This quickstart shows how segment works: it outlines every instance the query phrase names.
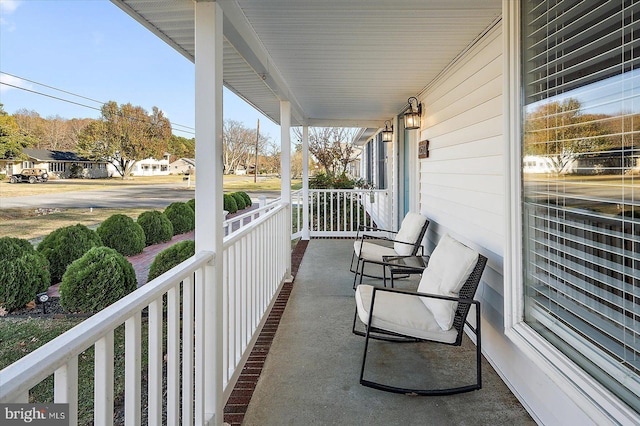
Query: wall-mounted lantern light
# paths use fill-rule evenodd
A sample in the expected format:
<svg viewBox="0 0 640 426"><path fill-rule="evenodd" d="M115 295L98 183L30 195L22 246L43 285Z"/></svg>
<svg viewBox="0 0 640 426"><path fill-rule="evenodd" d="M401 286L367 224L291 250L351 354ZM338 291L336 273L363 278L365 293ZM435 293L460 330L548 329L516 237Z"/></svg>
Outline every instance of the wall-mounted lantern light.
<svg viewBox="0 0 640 426"><path fill-rule="evenodd" d="M405 129L410 130L419 129L421 125L422 106L415 97L410 97L408 100L409 108L404 115Z"/></svg>
<svg viewBox="0 0 640 426"><path fill-rule="evenodd" d="M393 140L393 127L391 124L389 120L384 121L385 127L382 131L382 141L385 142L392 142Z"/></svg>

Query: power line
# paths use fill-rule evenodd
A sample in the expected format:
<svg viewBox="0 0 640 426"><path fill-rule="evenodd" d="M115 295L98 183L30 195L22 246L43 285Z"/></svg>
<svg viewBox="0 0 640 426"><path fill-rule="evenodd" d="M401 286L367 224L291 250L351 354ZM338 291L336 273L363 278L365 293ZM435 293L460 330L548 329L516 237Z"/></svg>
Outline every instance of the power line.
<svg viewBox="0 0 640 426"><path fill-rule="evenodd" d="M44 93L18 86L8 83L0 81L0 84L8 86L29 92L52 98L58 100L77 105L96 110L101 112L101 108L94 107L77 102Z"/></svg>
<svg viewBox="0 0 640 426"><path fill-rule="evenodd" d="M101 111L101 108L95 107L59 97L34 90L29 89L8 83L0 81L0 84L51 98L80 106L99 111ZM71 92L38 82L6 72L0 70L0 74L4 74L16 78L38 85L67 94L104 105L106 103L91 98L76 94ZM195 128L190 126L184 125L177 123L171 123L172 127L181 127L190 130L176 129L176 131L195 135Z"/></svg>
<svg viewBox="0 0 640 426"><path fill-rule="evenodd" d="M58 91L74 96L94 102L101 104L105 103L91 98L80 95L61 89L41 83L22 77L2 71L0 71L0 73L32 83L45 87Z"/></svg>

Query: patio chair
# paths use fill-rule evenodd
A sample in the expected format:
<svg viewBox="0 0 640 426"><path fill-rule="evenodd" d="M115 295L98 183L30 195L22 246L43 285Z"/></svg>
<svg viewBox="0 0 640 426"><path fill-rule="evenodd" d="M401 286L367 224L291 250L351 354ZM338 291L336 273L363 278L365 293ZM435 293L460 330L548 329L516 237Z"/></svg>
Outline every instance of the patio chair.
<svg viewBox="0 0 640 426"><path fill-rule="evenodd" d="M403 220L400 228L397 232L365 226L361 226L358 231L354 245L350 269L354 274L354 279L353 288L356 288L358 277L360 277L361 284L363 276L382 279L383 277L365 274L364 270L366 263L384 265L383 256L415 256L421 248L421 244L427 229L429 222L425 216L417 213L409 212ZM373 231L384 232L396 235L393 239L364 233L367 231ZM354 259L358 259L354 269Z"/></svg>
<svg viewBox="0 0 640 426"><path fill-rule="evenodd" d="M482 389L481 370L481 348L480 303L473 299L485 266L488 259L445 234L431 255L428 267L424 272L417 291L411 291L363 285L359 285L356 290L356 311L354 315L353 333L366 337L360 375L360 383L365 386L390 392L414 395L448 395ZM397 342L431 342L454 346L461 346L465 323L476 336L476 383L451 388L419 389L405 388L371 381L364 378L369 342L369 338ZM471 305L475 305L475 328L466 321ZM365 324L365 332L356 331L356 319Z"/></svg>

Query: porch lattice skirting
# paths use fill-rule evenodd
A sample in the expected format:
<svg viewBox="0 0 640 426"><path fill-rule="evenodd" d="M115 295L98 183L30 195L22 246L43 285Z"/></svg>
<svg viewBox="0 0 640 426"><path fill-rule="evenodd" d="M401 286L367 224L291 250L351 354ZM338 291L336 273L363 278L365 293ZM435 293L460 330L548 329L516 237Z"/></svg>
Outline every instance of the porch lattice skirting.
<svg viewBox="0 0 640 426"><path fill-rule="evenodd" d="M282 288L274 304L245 365L224 409L224 422L233 426L242 424L248 406L263 368L268 353L292 289L294 283L285 283ZM291 255L291 275L295 278L309 241L302 240L297 243Z"/></svg>

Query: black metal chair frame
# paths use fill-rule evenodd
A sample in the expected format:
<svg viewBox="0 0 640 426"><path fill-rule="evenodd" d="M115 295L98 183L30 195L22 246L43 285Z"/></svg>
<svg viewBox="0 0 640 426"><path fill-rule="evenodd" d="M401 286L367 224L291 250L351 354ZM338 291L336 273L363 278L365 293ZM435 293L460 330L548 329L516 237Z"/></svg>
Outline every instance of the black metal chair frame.
<svg viewBox="0 0 640 426"><path fill-rule="evenodd" d="M430 221L426 220L416 241L412 243L394 240L387 238L364 234L360 236L360 231L374 230L376 231L397 234L397 231L386 230L368 226L360 226L356 236L356 241L361 239L363 244L367 240L375 240L389 243L391 244L398 243L412 246L412 252L409 256L413 256L417 255L419 250L421 255L423 254L423 248L421 244L427 229ZM359 284L361 284L364 276L377 279L384 279L386 284L386 277L364 274L364 268L367 263L378 264L384 267L385 263L381 261L360 258L362 256L358 256L356 265L354 271L353 262L356 254L354 249L352 256L350 267L350 271L354 273L354 279L353 288L356 288L358 280L358 276L360 276Z"/></svg>
<svg viewBox="0 0 640 426"><path fill-rule="evenodd" d="M356 330L357 308L352 329L353 333L365 337L365 344L360 375L360 383L365 386L389 392L411 395L425 396L448 395L478 390L482 388L481 351L481 323L480 316L481 306L479 301L473 299L478 286L487 261L486 257L479 255L478 261L469 277L459 292L459 297L451 297L390 288L374 287L370 306L368 322L364 333ZM461 346L465 323L476 336L476 383L452 388L430 389L416 389L397 387L364 379L365 370L369 339L373 339L394 342L427 342L438 343L453 346ZM372 321L376 295L378 291L399 293L412 296L433 298L458 302L453 324L457 331L457 339L452 343L448 343L423 339L388 331L370 326ZM471 305L475 305L476 327L468 323L467 318Z"/></svg>

